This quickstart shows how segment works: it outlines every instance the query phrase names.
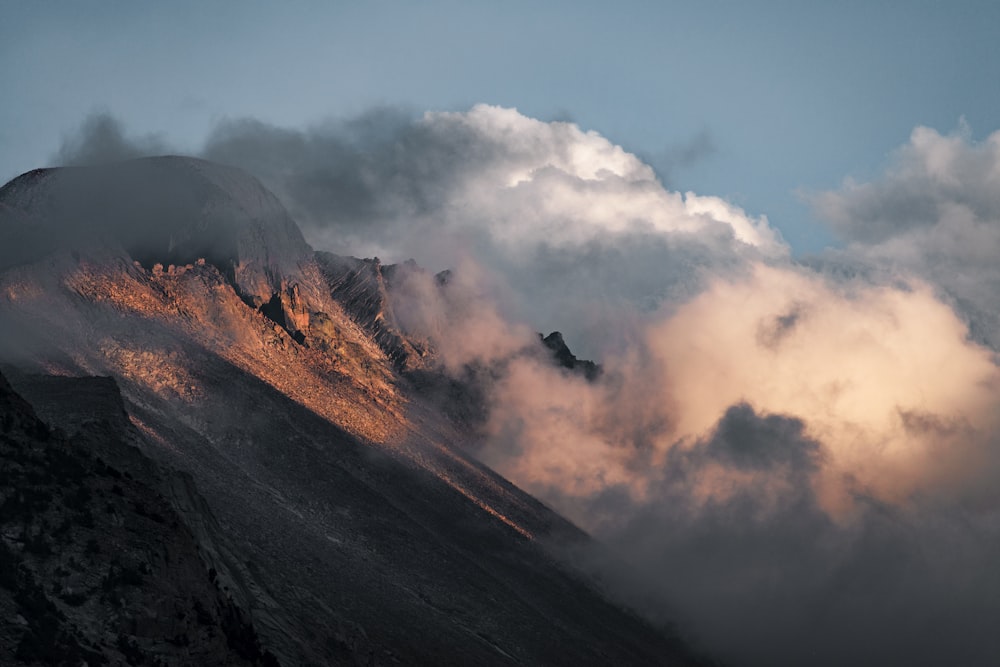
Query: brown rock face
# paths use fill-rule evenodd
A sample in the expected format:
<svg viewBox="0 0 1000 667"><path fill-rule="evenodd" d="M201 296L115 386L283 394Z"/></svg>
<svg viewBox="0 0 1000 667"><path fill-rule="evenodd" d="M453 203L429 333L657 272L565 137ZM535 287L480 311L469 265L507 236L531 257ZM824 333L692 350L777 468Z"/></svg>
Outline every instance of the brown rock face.
<svg viewBox="0 0 1000 667"><path fill-rule="evenodd" d="M332 298L340 304L351 318L360 325L375 341L397 369L403 371L413 370L423 367L422 359L428 352L426 346L408 337L396 320L389 292L389 282L397 267L393 265L383 266L378 258L366 259L339 256L324 252L317 252L316 259Z"/></svg>

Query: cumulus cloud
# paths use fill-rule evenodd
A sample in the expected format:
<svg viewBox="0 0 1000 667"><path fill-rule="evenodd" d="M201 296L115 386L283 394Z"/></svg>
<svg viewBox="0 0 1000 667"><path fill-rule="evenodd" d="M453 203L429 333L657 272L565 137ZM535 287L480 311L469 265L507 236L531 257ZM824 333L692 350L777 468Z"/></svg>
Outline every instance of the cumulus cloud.
<svg viewBox="0 0 1000 667"><path fill-rule="evenodd" d="M889 269L914 273L937 285L970 321L974 337L996 348L1000 347L1000 265L995 261L1000 251L1000 131L979 142L971 140L969 128L963 125L957 132L945 136L927 127L916 127L907 143L895 153L891 167L881 176L868 184L847 180L839 190L812 195L813 206L848 243L846 250L828 253L817 260L827 268L869 273Z"/></svg>
<svg viewBox="0 0 1000 667"><path fill-rule="evenodd" d="M536 328L571 330L574 347L584 355L602 356L609 341L619 342L630 334L619 325L637 311L650 311L698 293L706 275L738 272L753 258L786 258L789 249L764 216L753 216L721 198L669 191L648 164L599 134L567 121L542 122L507 108L479 104L468 111L415 114L399 108L378 108L345 120L331 120L306 129L279 128L251 119L224 120L207 138L200 157L245 168L277 194L315 247L344 254L377 256L389 263L412 258L436 272L470 257L486 273L501 275L513 296L497 305L506 319L532 322ZM88 164L162 152L168 149L155 135L133 137L112 117L100 113L87 119L52 159L58 164ZM688 163L713 150L710 138L704 133L668 152L672 162Z"/></svg>
<svg viewBox="0 0 1000 667"><path fill-rule="evenodd" d="M361 242L386 243L402 232L408 242L429 229L473 236L485 235L496 244L512 249L542 243L558 247L581 244L608 233L645 232L703 232L707 227L766 253L785 253L779 234L762 218L756 219L718 198L676 193L663 189L651 167L594 131L586 132L570 122L544 122L526 117L515 110L479 104L467 112L430 112L411 120L400 111L380 110L345 123L329 124L304 132L269 127L254 121L231 121L221 126L209 140L204 154L209 157L244 166L286 195L293 209L320 240L327 234L357 234Z"/></svg>
<svg viewBox="0 0 1000 667"><path fill-rule="evenodd" d="M714 266L713 271L737 270L747 257L783 257L788 249L764 217L754 217L721 198L667 191L650 166L597 133L568 122L541 122L513 110L480 104L466 112L431 112L415 117L398 110L377 110L349 121L325 124L303 131L274 128L254 121L231 121L221 126L206 143L205 156L247 168L280 194L315 246L396 261L410 257L435 270L454 266L456 256L470 256L490 270L509 277L510 288L520 296L505 315L547 328L573 328L582 351L594 355L602 350L600 343L623 315L622 302L648 310L698 291L703 266ZM572 304L583 280L591 306L586 312Z"/></svg>

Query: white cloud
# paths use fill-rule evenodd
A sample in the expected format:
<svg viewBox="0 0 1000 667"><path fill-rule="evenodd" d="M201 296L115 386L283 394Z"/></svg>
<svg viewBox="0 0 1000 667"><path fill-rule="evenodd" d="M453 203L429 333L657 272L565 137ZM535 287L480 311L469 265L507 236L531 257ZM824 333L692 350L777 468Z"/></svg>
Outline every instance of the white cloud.
<svg viewBox="0 0 1000 667"><path fill-rule="evenodd" d="M515 110L478 104L467 112L426 113L419 123L445 142L448 135L459 134L474 138L472 142L491 147L488 158L463 172L440 210L429 212L435 223L454 230L481 229L513 253L542 243L559 246L582 244L604 235L637 232L697 234L715 228L727 228L735 239L771 256L788 253L778 233L762 218L752 218L739 208L719 198L669 192L658 181L651 167L594 131L585 132L573 123L539 121L523 116Z"/></svg>
<svg viewBox="0 0 1000 667"><path fill-rule="evenodd" d="M827 254L824 260L834 267L845 264L868 271L889 269L917 274L940 288L971 323L974 336L1000 350L1000 228L1000 132L994 133L981 142L973 142L966 127L952 135L942 135L930 128L917 127L907 143L895 154L893 164L884 175L868 183L846 182L840 190L814 195L813 205L849 243L845 252Z"/></svg>
<svg viewBox="0 0 1000 667"><path fill-rule="evenodd" d="M464 255L506 278L518 297L505 315L530 321L537 327L573 330L577 346L589 354L601 353L602 330L613 329L625 303L648 310L698 289L701 269L709 264L737 271L747 258L784 258L789 249L764 217L755 217L723 199L666 190L650 166L599 134L566 122L545 122L526 117L517 110L479 104L466 112L428 112L415 119L384 110L338 125L328 125L303 132L276 129L248 121L223 125L207 144L206 157L247 167L280 195L303 226L308 239L319 248L395 261L413 257L422 265L435 270L451 267ZM581 283L591 287L587 316L575 303Z"/></svg>

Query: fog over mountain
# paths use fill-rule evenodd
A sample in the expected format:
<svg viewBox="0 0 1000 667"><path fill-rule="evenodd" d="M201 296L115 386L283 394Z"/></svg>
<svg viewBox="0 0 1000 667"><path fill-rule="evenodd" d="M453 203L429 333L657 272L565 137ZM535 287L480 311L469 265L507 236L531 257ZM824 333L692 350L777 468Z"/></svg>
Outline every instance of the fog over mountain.
<svg viewBox="0 0 1000 667"><path fill-rule="evenodd" d="M274 271L258 256L223 254L242 297L258 309L274 297L288 334L302 333L306 343L386 355L387 336L371 336L376 319L400 335L425 367L443 371L458 390L416 384L429 412L475 396L483 409L452 422L463 449L591 534L610 549L577 539L555 540L558 553L601 577L612 594L657 623L669 622L712 654L734 665L989 665L1000 656L1000 577L993 566L1000 553L1000 379L996 256L1000 248L1000 134L981 142L917 127L886 173L867 183L845 182L840 190L808 195L845 243L815 256L795 259L768 220L714 196L667 190L651 167L606 138L567 122L542 122L509 109L480 105L465 112L412 114L388 108L306 129L275 128L253 120L227 120L207 139L202 157L250 171L280 199L314 249L381 259L350 271L370 270L388 305L365 326L351 305L331 306L326 280L307 260ZM354 377L367 378L333 409L321 405L314 392L333 387L297 352L267 359L297 359L295 368L273 370L272 386L360 437L399 444L396 415L406 412L388 360ZM163 148L149 137L133 142L111 119L89 120L56 156L70 165L106 162ZM166 278L125 262L133 299L193 289L193 276L220 295L222 280L190 268L187 278ZM182 348L166 341L156 359L188 356L219 321L245 318L227 301L199 311ZM536 332L559 329L575 354L600 362L601 374L589 379L542 356ZM250 375L265 333L251 338L207 347ZM115 374L158 361L89 356L92 372ZM11 204L0 210L8 229L22 230L32 212ZM419 463L441 476L444 464L419 447ZM324 339L316 311L345 329ZM187 427L240 441L239 434L192 422ZM423 270L380 269L412 257ZM147 231L163 251L161 222L153 219ZM347 308L356 325L333 318L336 308ZM347 353L344 363L363 367L363 355ZM169 329L168 304L155 317ZM167 408L147 405L150 420ZM465 477L454 488L472 489Z"/></svg>

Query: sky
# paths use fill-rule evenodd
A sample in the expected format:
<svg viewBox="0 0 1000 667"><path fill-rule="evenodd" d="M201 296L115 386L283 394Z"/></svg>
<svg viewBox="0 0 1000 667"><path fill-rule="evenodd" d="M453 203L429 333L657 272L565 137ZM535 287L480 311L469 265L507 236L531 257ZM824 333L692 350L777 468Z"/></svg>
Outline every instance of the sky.
<svg viewBox="0 0 1000 667"><path fill-rule="evenodd" d="M5 1L0 36L0 180L51 162L61 140L93 112L109 112L133 134L156 134L177 151L195 152L220 120L249 117L283 127L299 128L359 114L375 106L396 106L412 112L464 110L479 102L513 108L539 120L570 119L643 157L673 189L721 195L754 215L767 215L797 253L819 250L836 239L803 201L800 193L833 188L847 176L866 177L878 172L918 124L949 132L964 122L979 139L1000 127L1000 47L995 37L1000 7L994 2L718 2L664 3L528 2L144 3L119 2L37 3Z"/></svg>
<svg viewBox="0 0 1000 667"><path fill-rule="evenodd" d="M260 5L71 5L14 4L0 30L0 85L18 94L0 108L0 172L10 175L41 164L85 164L172 150L242 167L275 193L317 249L455 270L443 287L429 272L405 271L394 289L394 317L406 333L434 343L445 373L490 367L489 415L474 449L482 460L593 534L622 557L605 564L599 554L578 554L619 595L655 620L670 620L713 653L738 665L997 664L1000 615L1000 491L1000 118L1000 55L994 35L1000 12L995 2L625 4L422 4ZM521 353L556 328L579 356L599 360L605 372L593 383Z"/></svg>

